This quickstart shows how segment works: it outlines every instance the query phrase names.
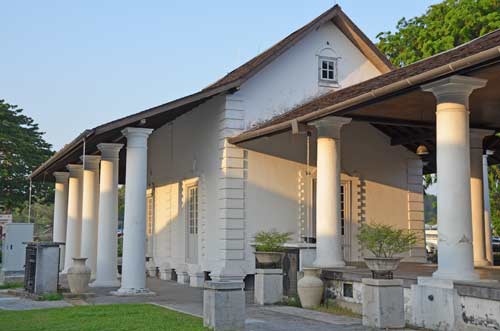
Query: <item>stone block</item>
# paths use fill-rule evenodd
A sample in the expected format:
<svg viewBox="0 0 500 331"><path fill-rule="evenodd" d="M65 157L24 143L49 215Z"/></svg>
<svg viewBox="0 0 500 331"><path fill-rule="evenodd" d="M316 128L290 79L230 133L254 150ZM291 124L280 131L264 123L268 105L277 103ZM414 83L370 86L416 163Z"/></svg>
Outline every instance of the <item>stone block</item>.
<svg viewBox="0 0 500 331"><path fill-rule="evenodd" d="M205 285L203 297L203 312L204 326L212 328L216 331L237 331L245 329L245 304L244 283L239 281L207 281Z"/></svg>
<svg viewBox="0 0 500 331"><path fill-rule="evenodd" d="M172 280L172 273L173 269L169 268L162 268L164 269L160 269L160 279L163 280Z"/></svg>
<svg viewBox="0 0 500 331"><path fill-rule="evenodd" d="M190 287L196 287L200 288L204 287L205 277L204 273L202 272L196 272L194 273L190 273L189 276L189 283Z"/></svg>
<svg viewBox="0 0 500 331"><path fill-rule="evenodd" d="M457 309L459 302L458 294L451 280L437 279L429 277L419 277L416 285L412 285L412 296L413 318L412 324L419 327L436 330L457 330Z"/></svg>
<svg viewBox="0 0 500 331"><path fill-rule="evenodd" d="M405 326L404 307L403 280L397 279L390 280L382 279L370 279L366 278L362 279L363 289L362 287L363 299L362 307L363 315L363 325L368 327L383 328L402 328Z"/></svg>
<svg viewBox="0 0 500 331"><path fill-rule="evenodd" d="M273 304L282 302L283 298L283 274L281 269L256 269L255 280L254 298L256 303L260 305Z"/></svg>
<svg viewBox="0 0 500 331"><path fill-rule="evenodd" d="M182 271L177 271L177 282L180 284L188 284L190 283L189 276L188 272Z"/></svg>

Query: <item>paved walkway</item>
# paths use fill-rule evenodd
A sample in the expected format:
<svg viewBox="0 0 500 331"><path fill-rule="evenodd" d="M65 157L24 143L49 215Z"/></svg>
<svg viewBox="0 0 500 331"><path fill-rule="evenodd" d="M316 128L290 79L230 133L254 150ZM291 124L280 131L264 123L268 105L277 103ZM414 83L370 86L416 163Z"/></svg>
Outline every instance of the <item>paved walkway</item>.
<svg viewBox="0 0 500 331"><path fill-rule="evenodd" d="M36 301L26 298L24 298L7 295L7 291L2 290L0 293L0 310L27 310L49 308L55 308L71 306L72 305L64 301Z"/></svg>
<svg viewBox="0 0 500 331"><path fill-rule="evenodd" d="M97 295L84 300L87 302L43 301L33 301L28 299L16 297L10 297L5 294L0 293L0 309L19 310L61 307L70 306L74 304L115 304L138 303L149 303L158 305L166 308L201 317L203 313L203 291L199 288L193 288L173 282L149 278L148 287L157 294L153 296L135 296L123 297L113 296L108 293L117 288L90 288ZM246 331L340 331L371 330L362 326L361 319L328 314L294 307L282 306L259 306L252 304L252 298L247 296L246 325Z"/></svg>

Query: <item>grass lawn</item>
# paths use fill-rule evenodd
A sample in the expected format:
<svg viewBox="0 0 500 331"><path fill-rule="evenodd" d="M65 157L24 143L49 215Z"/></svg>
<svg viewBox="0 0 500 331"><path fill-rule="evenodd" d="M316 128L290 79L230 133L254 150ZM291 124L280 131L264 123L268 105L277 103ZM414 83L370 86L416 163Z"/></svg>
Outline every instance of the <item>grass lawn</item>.
<svg viewBox="0 0 500 331"><path fill-rule="evenodd" d="M150 331L182 330L187 331L209 330L204 328L202 320L199 318L169 310L161 307L147 304L123 304L119 305L103 305L70 307L23 311L0 311L0 330L11 331L107 331L129 331L133 330Z"/></svg>

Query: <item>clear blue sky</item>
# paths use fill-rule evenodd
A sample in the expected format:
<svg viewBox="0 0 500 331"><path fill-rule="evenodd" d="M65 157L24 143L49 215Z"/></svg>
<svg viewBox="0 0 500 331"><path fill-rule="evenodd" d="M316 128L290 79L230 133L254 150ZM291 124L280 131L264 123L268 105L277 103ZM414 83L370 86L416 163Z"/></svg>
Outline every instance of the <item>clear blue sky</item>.
<svg viewBox="0 0 500 331"><path fill-rule="evenodd" d="M78 135L83 130L174 99L199 90L308 22L335 4L332 0L300 1L296 0L210 1L109 1L37 1L4 1L0 6L1 17L0 32L1 47L0 56L0 98L24 108L26 113L38 122L48 142L58 149ZM413 17L423 14L428 6L439 1L433 0L404 1L398 0L338 0L339 4L355 23L373 40L379 31L393 30L400 17Z"/></svg>

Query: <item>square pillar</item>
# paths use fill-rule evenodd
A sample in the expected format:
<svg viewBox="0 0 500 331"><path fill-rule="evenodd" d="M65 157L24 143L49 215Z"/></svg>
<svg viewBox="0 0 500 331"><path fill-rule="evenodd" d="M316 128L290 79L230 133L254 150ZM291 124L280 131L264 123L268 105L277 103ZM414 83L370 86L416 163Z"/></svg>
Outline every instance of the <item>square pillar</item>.
<svg viewBox="0 0 500 331"><path fill-rule="evenodd" d="M255 280L255 286L254 293L255 303L262 305L282 303L283 299L283 269L256 269Z"/></svg>
<svg viewBox="0 0 500 331"><path fill-rule="evenodd" d="M235 281L206 281L203 297L203 312L204 326L212 328L216 331L243 331L245 328L245 304L244 283Z"/></svg>
<svg viewBox="0 0 500 331"><path fill-rule="evenodd" d="M405 327L404 305L403 280L399 279L371 279L365 278L361 280L363 285L362 290L363 295L362 314L363 326L373 327L383 329L401 329Z"/></svg>

